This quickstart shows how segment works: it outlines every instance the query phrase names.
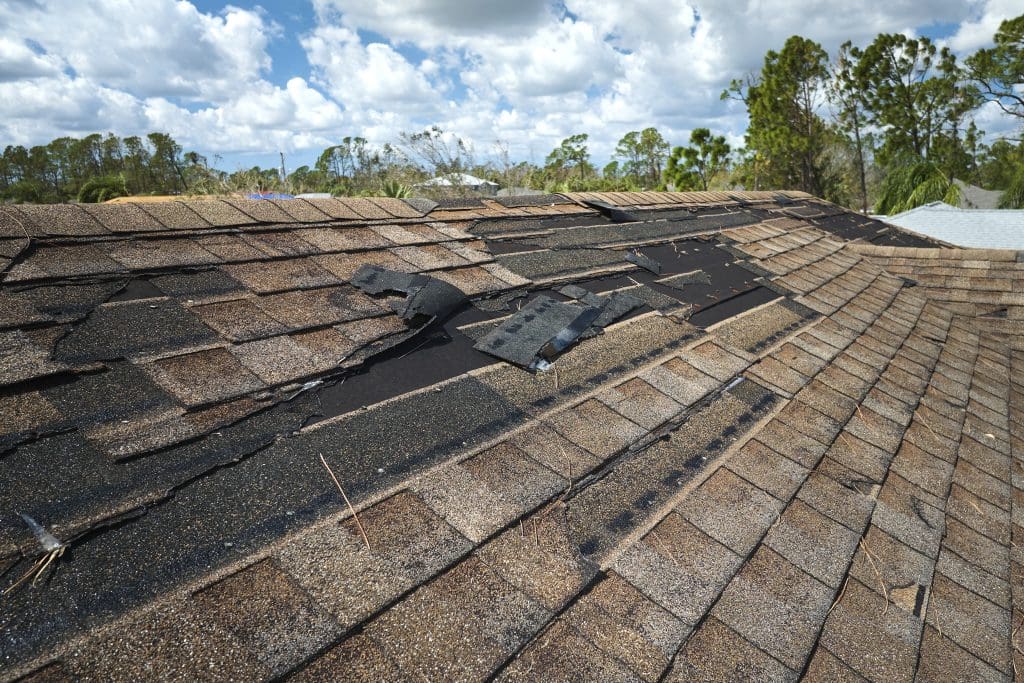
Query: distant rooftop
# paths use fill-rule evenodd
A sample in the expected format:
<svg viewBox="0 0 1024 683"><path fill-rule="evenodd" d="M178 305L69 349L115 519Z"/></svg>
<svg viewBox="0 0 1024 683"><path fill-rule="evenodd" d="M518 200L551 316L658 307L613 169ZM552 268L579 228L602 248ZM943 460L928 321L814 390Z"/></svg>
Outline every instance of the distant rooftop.
<svg viewBox="0 0 1024 683"><path fill-rule="evenodd" d="M1024 210L972 209L963 209L941 202L934 202L896 215L878 218L893 225L918 232L929 237L962 247L1024 249Z"/></svg>

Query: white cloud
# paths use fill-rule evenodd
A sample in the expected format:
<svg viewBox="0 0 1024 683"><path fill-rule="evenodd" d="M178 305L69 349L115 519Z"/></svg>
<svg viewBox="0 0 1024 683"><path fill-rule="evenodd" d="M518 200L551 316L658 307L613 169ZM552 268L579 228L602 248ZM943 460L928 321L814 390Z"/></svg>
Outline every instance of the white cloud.
<svg viewBox="0 0 1024 683"><path fill-rule="evenodd" d="M57 76L61 71L60 60L44 53L40 53L32 49L26 41L7 36L0 36L0 82L21 80L47 76Z"/></svg>
<svg viewBox="0 0 1024 683"><path fill-rule="evenodd" d="M950 48L959 53L967 53L972 52L982 47L990 46L993 42L993 37L1002 21L1018 16L1023 11L1018 0L988 0L981 4L979 11L974 12L971 17L960 25L957 31L949 40Z"/></svg>
<svg viewBox="0 0 1024 683"><path fill-rule="evenodd" d="M540 161L564 136L587 131L595 162L604 162L623 133L654 124L674 144L684 143L693 127L706 126L740 140L747 123L743 106L718 99L729 80L758 69L768 49L778 49L793 32L814 39L832 53L844 39L863 45L880 32L920 33L933 24L958 26L948 43L962 53L989 42L1000 20L1020 11L1019 0L856 0L840 4L827 0L615 0L311 0L313 21L296 25L294 15L274 17L251 3L206 13L187 0L54 1L0 4L0 135L4 142L39 143L58 135L111 130L123 135L161 129L203 152L316 148L356 133L378 143L397 140L398 133L437 124L474 142L479 156L488 154L495 140L507 140L515 157ZM978 119L987 130L1000 129L1000 117L984 109Z"/></svg>
<svg viewBox="0 0 1024 683"><path fill-rule="evenodd" d="M436 73L436 65L429 61L425 71L417 68L389 45L375 42L364 46L355 32L343 26L322 25L301 39L317 83L322 84L335 99L350 109L400 109L405 105L420 107L429 103L436 106L437 92L428 79L428 73Z"/></svg>

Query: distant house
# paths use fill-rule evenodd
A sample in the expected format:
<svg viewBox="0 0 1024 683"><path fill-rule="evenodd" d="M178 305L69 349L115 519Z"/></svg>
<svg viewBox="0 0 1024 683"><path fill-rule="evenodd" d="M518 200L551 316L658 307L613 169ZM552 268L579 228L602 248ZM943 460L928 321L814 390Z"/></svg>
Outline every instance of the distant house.
<svg viewBox="0 0 1024 683"><path fill-rule="evenodd" d="M1011 210L959 208L942 202L934 202L902 213L886 217L879 215L879 219L896 226L914 231L929 237L963 247L978 248L1000 248L1024 250L1024 210Z"/></svg>
<svg viewBox="0 0 1024 683"><path fill-rule="evenodd" d="M975 209L996 209L1003 192L996 190L989 190L973 185L964 182L958 179L954 179L954 183L960 188L961 194L961 200L960 204L962 208Z"/></svg>
<svg viewBox="0 0 1024 683"><path fill-rule="evenodd" d="M499 188L499 184L464 173L453 173L436 177L418 184L417 187L436 188L449 188L455 190L469 191L491 196L495 195Z"/></svg>

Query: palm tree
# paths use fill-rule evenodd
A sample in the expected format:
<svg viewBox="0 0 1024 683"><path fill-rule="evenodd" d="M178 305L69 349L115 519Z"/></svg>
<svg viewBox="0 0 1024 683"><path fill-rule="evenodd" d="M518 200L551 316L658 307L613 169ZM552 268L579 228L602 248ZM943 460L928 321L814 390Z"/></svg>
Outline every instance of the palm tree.
<svg viewBox="0 0 1024 683"><path fill-rule="evenodd" d="M899 167L889 173L882 185L880 196L875 207L875 213L890 215L903 212L931 202L941 201L956 206L960 204L962 197L960 187L933 162L921 161L915 163Z"/></svg>

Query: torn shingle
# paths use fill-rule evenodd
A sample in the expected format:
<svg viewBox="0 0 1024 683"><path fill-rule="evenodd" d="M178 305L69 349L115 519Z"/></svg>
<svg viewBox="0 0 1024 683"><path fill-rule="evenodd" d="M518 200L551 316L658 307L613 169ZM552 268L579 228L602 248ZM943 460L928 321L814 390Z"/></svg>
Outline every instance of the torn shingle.
<svg viewBox="0 0 1024 683"><path fill-rule="evenodd" d="M443 318L465 303L467 299L462 291L448 283L425 275L414 275L393 271L377 266L364 266L353 275L352 284L361 290L371 294L379 295L389 292L399 292L407 295L403 301L391 303L393 310L405 319L428 318Z"/></svg>

